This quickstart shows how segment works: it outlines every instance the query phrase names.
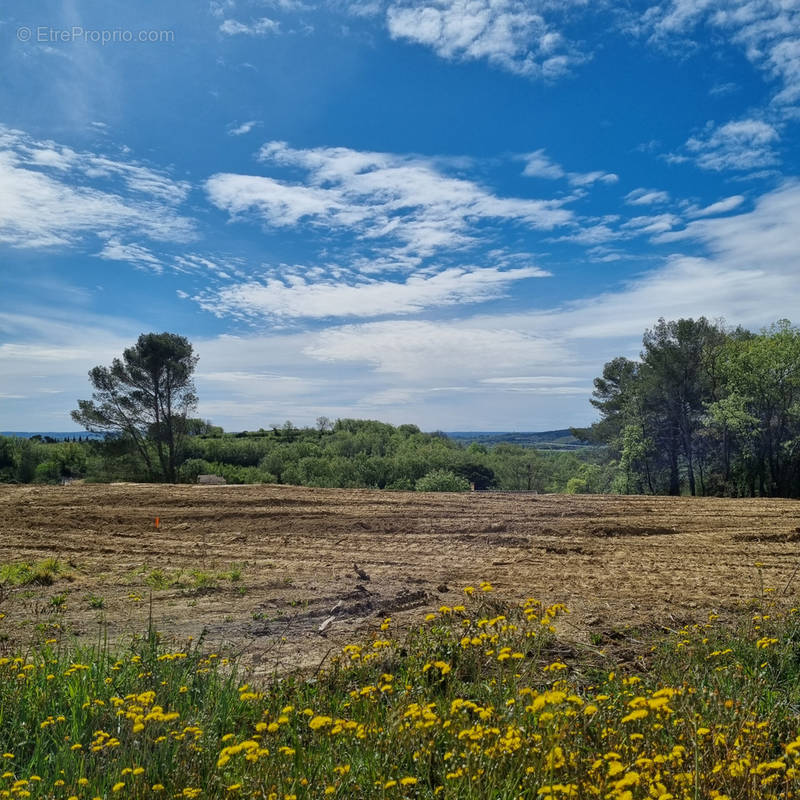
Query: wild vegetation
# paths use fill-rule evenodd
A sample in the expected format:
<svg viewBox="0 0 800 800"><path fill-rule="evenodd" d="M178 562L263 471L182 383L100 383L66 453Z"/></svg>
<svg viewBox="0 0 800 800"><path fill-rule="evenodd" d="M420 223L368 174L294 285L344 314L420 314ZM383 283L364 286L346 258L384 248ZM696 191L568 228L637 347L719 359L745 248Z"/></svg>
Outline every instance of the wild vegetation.
<svg viewBox="0 0 800 800"><path fill-rule="evenodd" d="M198 419L187 421L188 434L182 439L176 481L193 484L201 473L222 475L228 483L273 483L338 488L372 488L402 490L467 490L473 482L478 489L492 488L546 492L609 491L614 470L600 447L573 451L540 451L518 445L501 444L490 447L475 443L465 445L440 434L423 433L414 425L395 426L375 421L342 419L335 422L322 421L314 428L297 428L290 423L267 430L232 435ZM94 440L62 442L0 437L0 482L61 483L64 479L80 478L92 482L149 481L148 465L123 437Z"/></svg>
<svg viewBox="0 0 800 800"><path fill-rule="evenodd" d="M312 675L255 683L222 654L162 641L154 630L116 651L103 643L77 651L52 638L27 652L0 657L0 749L3 759L0 794L9 798L260 798L451 798L528 797L543 800L598 797L613 800L714 798L718 800L791 798L800 790L800 744L792 711L800 701L796 644L800 631L798 611L755 605L733 629L715 619L642 640L638 658L622 670L599 648L564 646L555 635L556 619L568 611L560 603L546 607L533 598L514 606L493 599L490 583L465 588L464 602L428 614L423 625L402 634L387 617L368 639L348 644Z"/></svg>

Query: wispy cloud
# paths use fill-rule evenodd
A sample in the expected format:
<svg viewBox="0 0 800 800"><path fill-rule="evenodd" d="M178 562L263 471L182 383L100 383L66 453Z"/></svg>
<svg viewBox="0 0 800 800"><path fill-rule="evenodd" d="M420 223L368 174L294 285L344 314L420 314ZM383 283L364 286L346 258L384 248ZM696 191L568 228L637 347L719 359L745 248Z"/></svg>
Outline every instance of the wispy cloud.
<svg viewBox="0 0 800 800"><path fill-rule="evenodd" d="M574 187L585 187L597 182L608 184L616 183L619 179L616 174L598 170L583 173L579 172L568 172L559 164L551 160L543 148L522 156L525 163L523 171L524 176L556 180L565 179Z"/></svg>
<svg viewBox="0 0 800 800"><path fill-rule="evenodd" d="M262 18L253 20L248 23L243 23L235 19L226 19L220 24L219 28L220 32L228 36L245 35L257 37L279 32L280 27L279 22L263 16Z"/></svg>
<svg viewBox="0 0 800 800"><path fill-rule="evenodd" d="M212 176L205 184L211 203L235 216L253 213L270 227L313 226L319 230L348 231L365 240L394 242L400 245L394 257L424 258L443 248L465 247L475 243L475 226L492 221L512 222L537 230L549 230L572 220L572 212L564 207L566 200L547 200L499 196L473 181L446 175L431 159L330 147L301 150L292 148L282 142L272 142L261 148L260 159L267 167L301 169L306 174L303 182L291 182L271 177L223 173Z"/></svg>
<svg viewBox="0 0 800 800"><path fill-rule="evenodd" d="M232 124L228 129L228 134L232 136L241 136L249 133L257 126L261 124L258 120L251 120L240 124Z"/></svg>
<svg viewBox="0 0 800 800"><path fill-rule="evenodd" d="M235 7L235 0L211 0L209 7L209 11L211 15L218 18L224 16Z"/></svg>
<svg viewBox="0 0 800 800"><path fill-rule="evenodd" d="M296 276L291 279L270 278L263 281L249 281L226 286L196 298L204 308L220 316L226 315L265 318L291 319L302 318L311 319L353 317L369 318L390 315L405 315L418 313L431 308L482 302L503 296L513 282L530 278L547 276L547 272L535 267L506 270L487 268L448 268L436 274L415 274L400 282L381 280L362 281L352 284L332 280L315 281Z"/></svg>
<svg viewBox="0 0 800 800"><path fill-rule="evenodd" d="M563 178L566 174L563 168L558 164L552 161L546 153L544 149L540 149L523 156L525 166L522 173L526 176L557 180Z"/></svg>
<svg viewBox="0 0 800 800"><path fill-rule="evenodd" d="M399 320L342 326L330 329L305 348L306 354L323 361L338 362L360 362L372 365L378 372L398 374L418 382L422 378L471 380L488 376L496 376L509 371L559 364L567 357L567 351L552 340L528 332L502 327L498 320L484 322L477 318L470 321L444 323Z"/></svg>
<svg viewBox="0 0 800 800"><path fill-rule="evenodd" d="M595 183L612 184L617 183L619 179L617 174L598 170L584 173L567 172L567 179L572 186L579 187L584 187Z"/></svg>
<svg viewBox="0 0 800 800"><path fill-rule="evenodd" d="M620 289L564 304L560 309L529 315L518 314L496 319L498 324L513 328L534 329L544 336L562 336L569 341L588 340L598 352L604 340L626 337L634 345L643 330L661 316L669 318L690 317L727 318L730 322L758 328L782 316L789 316L800 301L800 287L796 279L797 263L796 221L800 216L800 181L789 181L758 199L752 211L724 217L697 219L680 231L666 231L656 237L656 241L674 245L684 241L699 244L705 253L699 257L675 253L662 265L626 282Z"/></svg>
<svg viewBox="0 0 800 800"><path fill-rule="evenodd" d="M685 212L687 216L691 218L710 217L729 212L739 207L745 200L744 196L740 195L734 195L703 207L692 206Z"/></svg>
<svg viewBox="0 0 800 800"><path fill-rule="evenodd" d="M677 226L681 221L680 217L666 212L665 214L645 215L634 217L621 224L621 229L626 230L631 230L638 234L659 234L671 230Z"/></svg>
<svg viewBox="0 0 800 800"><path fill-rule="evenodd" d="M176 212L176 206L184 200L189 190L188 183L175 180L165 173L133 162L128 162L93 153L77 152L50 142L38 141L19 131L0 128L0 241L22 248L73 246L89 234L111 241L126 231L160 241L187 241L195 235L194 221Z"/></svg>
<svg viewBox="0 0 800 800"><path fill-rule="evenodd" d="M494 377L481 379L480 383L501 386L530 386L553 387L574 382L578 382L582 379L578 377L547 375L531 375L525 376L513 375L515 376Z"/></svg>
<svg viewBox="0 0 800 800"><path fill-rule="evenodd" d="M650 205L667 203L670 199L670 196L668 192L662 190L658 190L642 188L638 188L628 193L625 197L626 203L633 205Z"/></svg>
<svg viewBox="0 0 800 800"><path fill-rule="evenodd" d="M775 146L780 137L778 131L773 125L758 119L744 119L717 126L713 123L708 123L703 133L692 137L686 143L685 148L689 158L703 169L717 171L734 170L738 171L749 170L773 166L779 161ZM673 157L670 160L686 160L686 156Z"/></svg>
<svg viewBox="0 0 800 800"><path fill-rule="evenodd" d="M788 180L775 190L764 195L757 201L753 210L735 215L710 219L698 219L689 223L684 230L664 234L657 240L663 242L674 242L682 240L694 240L703 244L722 264L739 269L751 268L755 265L772 273L782 273L786 275L797 275L797 242L796 227L800 214L800 181Z"/></svg>
<svg viewBox="0 0 800 800"><path fill-rule="evenodd" d="M731 94L739 90L738 84L731 82L726 82L712 86L708 93L712 96L723 96Z"/></svg>
<svg viewBox="0 0 800 800"><path fill-rule="evenodd" d="M753 210L725 217L695 219L684 231L664 233L662 240L676 248L684 241L703 248L703 256L678 254L616 288L541 311L481 314L445 320L392 319L333 325L310 331L195 338L203 370L198 376L203 415L228 426L251 427L291 418L303 424L320 415L375 415L393 422L420 420L429 427L542 428L557 420L588 423L590 383L604 361L621 353L636 357L642 332L660 316L721 317L756 328L788 313L800 303L800 287L796 279L796 221L800 216L800 183L791 181L756 200ZM68 391L74 397L86 390L84 372L95 363L107 363L141 328L128 324L123 337L82 318L59 324L46 314L23 320L0 314L0 381L26 397L47 388ZM9 400L5 418L26 419L25 401ZM47 402L41 408L65 415L62 401Z"/></svg>
<svg viewBox="0 0 800 800"><path fill-rule="evenodd" d="M489 63L516 74L532 78L555 79L569 73L572 68L586 61L588 57L577 44L568 40L558 27L564 13L571 6L586 5L579 0L567 0L563 5L541 1L525 2L521 0L426 0L419 2L400 1L390 2L387 12L387 24L391 36L431 47L441 58L459 60L486 59Z"/></svg>
<svg viewBox="0 0 800 800"><path fill-rule="evenodd" d="M781 2L774 0L667 0L650 7L631 27L649 36L652 41L659 43L681 38L692 38L703 24L723 34L740 47L751 62L766 73L780 82L781 87L772 99L774 107L789 114L796 114L796 105L800 97L800 48L796 34L800 28L800 6L792 0Z"/></svg>
<svg viewBox="0 0 800 800"><path fill-rule="evenodd" d="M115 238L110 238L98 254L101 259L123 261L141 267L147 268L159 273L163 272L163 262L152 251L141 245L133 243L124 243Z"/></svg>

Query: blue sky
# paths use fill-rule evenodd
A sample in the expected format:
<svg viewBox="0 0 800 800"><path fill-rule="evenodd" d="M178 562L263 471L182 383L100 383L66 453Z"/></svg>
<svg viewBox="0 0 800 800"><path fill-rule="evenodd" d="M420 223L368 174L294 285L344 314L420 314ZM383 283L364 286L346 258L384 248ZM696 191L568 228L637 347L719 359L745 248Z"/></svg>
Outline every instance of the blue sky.
<svg viewBox="0 0 800 800"><path fill-rule="evenodd" d="M87 369L111 361L143 331L168 330L189 336L199 355L200 414L229 429L312 422L320 415L366 417L447 430L537 430L589 423L591 380L614 355L637 356L643 331L660 317L706 316L756 328L795 314L800 300L800 187L797 139L800 116L800 0L675 0L626 4L570 0L234 0L118 3L68 1L6 3L0 24L0 429L71 430L69 411L88 393Z"/></svg>

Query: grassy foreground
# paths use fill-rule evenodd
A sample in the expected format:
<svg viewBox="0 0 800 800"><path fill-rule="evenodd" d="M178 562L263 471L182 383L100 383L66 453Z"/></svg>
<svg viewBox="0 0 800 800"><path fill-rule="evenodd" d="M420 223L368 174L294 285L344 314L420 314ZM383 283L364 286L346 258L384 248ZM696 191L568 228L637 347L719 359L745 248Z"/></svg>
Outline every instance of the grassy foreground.
<svg viewBox="0 0 800 800"><path fill-rule="evenodd" d="M734 630L714 621L664 635L646 654L648 669L638 674L614 673L595 656L560 662L553 624L564 606L546 608L533 599L512 607L494 600L488 583L466 588L464 605L432 613L421 628L396 639L389 619L369 642L349 646L314 677L280 679L260 687L249 686L225 658L194 648L167 650L153 634L114 654L105 646L75 651L51 640L32 652L0 660L0 797L70 800L101 798L382 798L608 798L612 800L699 798L800 798L800 613L754 610Z"/></svg>

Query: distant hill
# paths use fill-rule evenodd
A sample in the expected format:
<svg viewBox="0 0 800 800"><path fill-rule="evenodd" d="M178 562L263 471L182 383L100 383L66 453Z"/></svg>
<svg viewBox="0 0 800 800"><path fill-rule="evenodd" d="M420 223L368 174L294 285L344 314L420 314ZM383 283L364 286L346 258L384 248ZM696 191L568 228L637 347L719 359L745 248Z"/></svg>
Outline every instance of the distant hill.
<svg viewBox="0 0 800 800"><path fill-rule="evenodd" d="M448 437L466 444L474 442L488 446L504 443L537 448L537 449L564 450L580 449L593 446L589 443L580 441L573 436L569 429L535 432L483 432L479 431L461 432L445 432Z"/></svg>
<svg viewBox="0 0 800 800"><path fill-rule="evenodd" d="M71 439L80 437L85 440L88 439L95 439L100 440L104 439L104 435L85 431L56 432L50 431L36 431L32 432L24 431L0 431L1 436L24 438L30 438L37 435L43 438L48 437L59 441L67 439Z"/></svg>

